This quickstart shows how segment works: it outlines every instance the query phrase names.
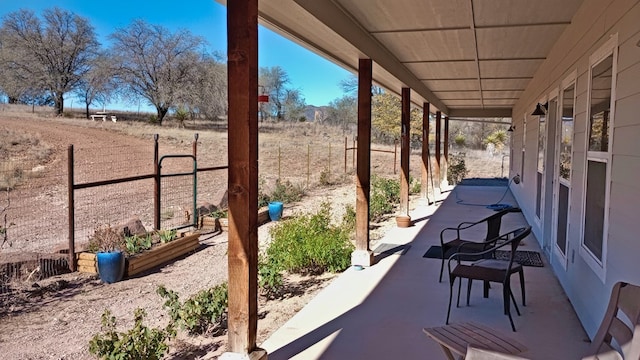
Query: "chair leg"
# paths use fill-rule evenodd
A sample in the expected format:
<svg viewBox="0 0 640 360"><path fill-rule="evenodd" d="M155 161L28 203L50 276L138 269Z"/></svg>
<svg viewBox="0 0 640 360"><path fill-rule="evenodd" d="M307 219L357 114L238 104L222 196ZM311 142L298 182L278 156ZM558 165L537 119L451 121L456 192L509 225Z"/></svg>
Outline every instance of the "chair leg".
<svg viewBox="0 0 640 360"><path fill-rule="evenodd" d="M448 308L446 320L446 324L448 325L449 324L450 312L451 308L453 291L453 287L455 279L450 277L450 290Z"/></svg>
<svg viewBox="0 0 640 360"><path fill-rule="evenodd" d="M442 282L442 280L444 265L445 261L444 256L444 251L443 249L442 256L441 265L439 278L439 282Z"/></svg>
<svg viewBox="0 0 640 360"><path fill-rule="evenodd" d="M484 298L488 298L489 296L490 282L488 281L484 281L483 286L483 296Z"/></svg>
<svg viewBox="0 0 640 360"><path fill-rule="evenodd" d="M470 302L470 294L472 285L472 281L473 281L470 277L468 280L467 290L467 294L466 305L469 306Z"/></svg>
<svg viewBox="0 0 640 360"><path fill-rule="evenodd" d="M459 281L458 291L457 298L457 302L456 307L459 307L460 294L461 292L462 278L460 278Z"/></svg>
<svg viewBox="0 0 640 360"><path fill-rule="evenodd" d="M519 272L519 276L521 288L522 305L525 306L526 306L525 295L525 286L523 270L522 267Z"/></svg>
<svg viewBox="0 0 640 360"><path fill-rule="evenodd" d="M521 316L521 314L518 307L514 296L511 290L509 291L510 295L510 298L513 302L515 308L518 315L519 316Z"/></svg>
<svg viewBox="0 0 640 360"><path fill-rule="evenodd" d="M510 289L507 284L506 286L505 284L503 291L503 295L504 309L505 313L509 318L510 323L513 331L515 332L515 326L511 315L510 306L511 302L509 294L511 293Z"/></svg>

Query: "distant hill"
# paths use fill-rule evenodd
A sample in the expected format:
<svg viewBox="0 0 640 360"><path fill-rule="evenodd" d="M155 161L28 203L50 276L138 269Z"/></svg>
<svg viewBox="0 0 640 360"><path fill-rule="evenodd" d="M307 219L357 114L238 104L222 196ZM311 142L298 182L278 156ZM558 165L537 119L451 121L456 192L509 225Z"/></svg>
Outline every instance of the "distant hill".
<svg viewBox="0 0 640 360"><path fill-rule="evenodd" d="M317 121L321 122L328 117L330 107L326 106L319 106L307 105L304 111L304 115L307 120L311 122Z"/></svg>

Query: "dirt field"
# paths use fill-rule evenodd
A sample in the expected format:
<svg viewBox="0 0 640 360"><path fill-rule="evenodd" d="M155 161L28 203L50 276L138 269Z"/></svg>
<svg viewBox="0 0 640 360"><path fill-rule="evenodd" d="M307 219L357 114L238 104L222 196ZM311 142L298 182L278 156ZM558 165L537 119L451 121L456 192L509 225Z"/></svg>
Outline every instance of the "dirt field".
<svg viewBox="0 0 640 360"><path fill-rule="evenodd" d="M167 311L161 308L162 301L156 293L157 286L161 284L185 297L225 281L227 277L227 233L201 236L201 249L158 270L106 286L93 276L76 273L61 275L38 281L28 281L11 284L15 291L0 296L0 353L4 359L89 359L93 358L88 352L88 340L100 330L100 316L107 307L118 318L120 329L130 328L132 322L134 308L143 307L148 314L146 323L151 326L163 326L168 320ZM65 176L64 155L68 144L73 143L79 158L87 158L95 149L112 148L140 149L148 147L148 134L157 128L149 129L143 126L130 129L131 125L62 119L0 116L0 126L31 134L39 138L53 149L52 156L44 165L46 174L29 179L30 185ZM261 297L258 344L264 340L309 301L317 291L326 285L335 275L328 274L318 277L289 276L286 281L288 290L281 299L267 301ZM352 182L343 180L341 184L321 189L311 189L303 202L285 206L285 215L311 210L322 201L331 201L338 213L348 203L355 204L355 193ZM172 343L170 359L215 358L225 350L226 334L215 337L180 337ZM59 213L61 217L65 216L66 184L62 181L58 184L50 184L49 201L28 208L35 214L43 212ZM52 243L32 241L28 243L15 242L9 251L0 251L0 256L10 259L25 253L49 249ZM176 149L163 149L167 151L179 151L181 142L188 141L188 136L177 130L171 137ZM259 238L262 243L268 238L268 229L275 224L269 223L259 228ZM203 134L200 139L207 144L217 143L206 138L218 134ZM127 152L128 159L135 159L138 154ZM117 175L120 168L115 167L107 170ZM267 142L272 138L261 135L261 140ZM386 225L376 230L379 234L385 231ZM171 129L158 129L167 133ZM136 135L125 135L125 131Z"/></svg>

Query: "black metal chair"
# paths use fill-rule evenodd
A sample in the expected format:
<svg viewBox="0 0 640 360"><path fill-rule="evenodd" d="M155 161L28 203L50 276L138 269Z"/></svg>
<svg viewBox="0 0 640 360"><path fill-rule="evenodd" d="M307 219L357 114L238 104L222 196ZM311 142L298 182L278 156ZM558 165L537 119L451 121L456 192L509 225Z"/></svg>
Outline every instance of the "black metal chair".
<svg viewBox="0 0 640 360"><path fill-rule="evenodd" d="M457 252L459 247L463 244L467 244L465 250L468 252L478 252L487 249L486 242L499 236L501 227L502 217L507 214L516 212L521 213L521 209L517 207L513 207L504 209L485 218L474 222L462 222L456 227L449 227L442 230L440 234L440 239L442 255L441 266L439 278L440 283L442 278L445 260L452 251ZM486 224L486 233L484 238L479 238L474 240L467 237L469 232L479 228ZM455 232L455 237L444 240L450 232Z"/></svg>
<svg viewBox="0 0 640 360"><path fill-rule="evenodd" d="M469 280L467 291L467 304L469 303L469 299L472 280L480 280L484 282L485 286L484 293L486 298L488 295L488 283L493 282L502 283L503 287L503 302L504 312L509 318L512 330L516 332L511 313L511 302L512 300L518 316L520 313L511 289L510 281L511 275L519 272L520 276L522 296L524 305L524 279L522 265L514 261L515 254L520 243L531 231L531 227L527 226L508 232L483 243L483 246L488 246L489 248L483 251L477 252L459 252L452 255L448 261L448 266L450 286L449 304L447 313L446 324L450 323L449 322L454 283L456 278L460 278L458 289L457 306L459 306L462 279L465 278ZM494 258L495 251L498 249L509 246L511 251L509 260L500 260L501 263L491 266L483 266L482 261L486 259L490 259ZM474 263L462 263L462 261L477 261ZM451 267L455 264L454 268Z"/></svg>

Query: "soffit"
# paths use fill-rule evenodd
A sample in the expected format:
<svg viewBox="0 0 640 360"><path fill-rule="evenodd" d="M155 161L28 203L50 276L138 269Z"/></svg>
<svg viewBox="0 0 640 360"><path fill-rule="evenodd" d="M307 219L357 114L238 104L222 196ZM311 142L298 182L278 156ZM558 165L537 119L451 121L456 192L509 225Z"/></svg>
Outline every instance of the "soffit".
<svg viewBox="0 0 640 360"><path fill-rule="evenodd" d="M359 58L371 58L374 62L374 82L397 94L403 87L411 87L412 102L420 105L425 101L431 103L434 108L452 116L458 108L466 114L503 114L513 106L546 57L555 42L569 24L583 0L367 0L259 0L259 16L263 24L319 54L346 68L356 71Z"/></svg>

